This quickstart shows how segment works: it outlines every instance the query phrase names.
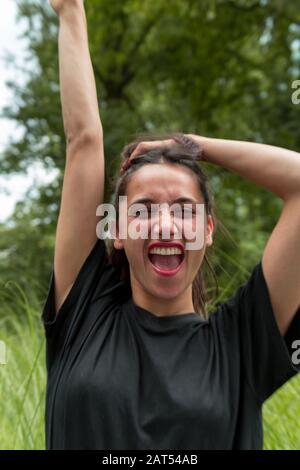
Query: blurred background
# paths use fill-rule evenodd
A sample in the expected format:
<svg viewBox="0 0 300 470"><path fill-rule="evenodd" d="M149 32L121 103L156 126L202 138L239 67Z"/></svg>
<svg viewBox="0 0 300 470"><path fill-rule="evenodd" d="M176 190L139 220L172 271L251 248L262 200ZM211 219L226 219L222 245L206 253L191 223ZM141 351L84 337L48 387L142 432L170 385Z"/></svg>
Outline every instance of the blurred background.
<svg viewBox="0 0 300 470"><path fill-rule="evenodd" d="M97 86L101 118L104 132L107 182L116 172L122 147L132 140L135 132L152 131L178 131L220 138L261 142L300 151L300 105L292 103L293 81L300 79L300 1L266 0L85 0L89 31L89 41ZM56 224L58 215L65 160L65 139L60 105L57 38L58 22L46 0L1 0L0 7L0 339L6 346L6 364L0 364L0 449L44 449L45 349L44 335L40 317L49 284L53 260ZM263 250L280 214L282 202L272 194L235 174L205 162L205 170L210 180L215 199L217 216L223 227L215 237L212 262L219 282L220 292L215 301L225 301L247 277L262 255ZM300 449L300 408L299 397L300 377L294 377L264 404L264 433L266 449ZM105 198L108 203L111 191L107 184Z"/></svg>

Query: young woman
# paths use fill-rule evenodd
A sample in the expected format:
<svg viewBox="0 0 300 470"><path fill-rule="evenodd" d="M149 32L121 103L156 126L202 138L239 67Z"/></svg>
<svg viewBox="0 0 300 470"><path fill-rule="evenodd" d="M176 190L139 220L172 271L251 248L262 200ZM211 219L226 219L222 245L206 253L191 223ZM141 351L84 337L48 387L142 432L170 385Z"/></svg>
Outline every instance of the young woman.
<svg viewBox="0 0 300 470"><path fill-rule="evenodd" d="M67 145L66 163L60 211L57 228L54 262L48 294L42 313L46 337L47 392L46 401L46 448L52 449L262 449L262 403L276 390L299 371L300 308L300 155L292 151L261 144L216 139L193 135L174 134L162 139L131 143L124 149L120 176L115 189L116 226L111 248L97 234L97 208L103 201L104 173L103 134L99 116L95 84L88 47L87 28L83 0L50 0L59 18L59 51L62 106ZM270 191L284 201L282 213L259 261L245 284L241 285L234 295L207 316L202 273L216 225L212 197L198 160L208 161L236 172ZM188 240L182 228L196 228L197 207L204 208L201 224L203 243L193 249L188 249ZM147 238L121 237L120 230L121 211L127 227L137 219L146 232ZM173 202L181 206L189 202L191 209L184 218L168 210ZM151 204L164 205L164 211L150 212ZM118 205L119 196L126 196L127 210ZM143 204L141 212L129 211L136 204Z"/></svg>

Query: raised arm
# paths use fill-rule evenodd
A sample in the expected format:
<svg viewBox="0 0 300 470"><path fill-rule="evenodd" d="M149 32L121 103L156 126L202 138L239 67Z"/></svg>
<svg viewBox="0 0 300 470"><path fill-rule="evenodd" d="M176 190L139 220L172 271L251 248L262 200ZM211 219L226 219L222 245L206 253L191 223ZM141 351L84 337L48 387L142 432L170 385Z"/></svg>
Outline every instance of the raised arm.
<svg viewBox="0 0 300 470"><path fill-rule="evenodd" d="M63 119L66 141L66 160L60 207L56 233L54 260L56 314L64 302L78 274L83 263L97 240L96 229L97 220L96 209L103 199L104 189L104 166L103 133L98 107L97 95L95 82L88 44L87 25L83 0L49 0L59 19L59 63L61 98Z"/></svg>
<svg viewBox="0 0 300 470"><path fill-rule="evenodd" d="M281 214L264 250L262 258L262 266L276 320L281 334L285 335L294 317L299 310L300 304L300 154L287 149L264 144L248 142L227 140L201 137L191 134L190 136L203 146L204 154L204 160L216 164L235 172L272 192L283 200L283 206Z"/></svg>

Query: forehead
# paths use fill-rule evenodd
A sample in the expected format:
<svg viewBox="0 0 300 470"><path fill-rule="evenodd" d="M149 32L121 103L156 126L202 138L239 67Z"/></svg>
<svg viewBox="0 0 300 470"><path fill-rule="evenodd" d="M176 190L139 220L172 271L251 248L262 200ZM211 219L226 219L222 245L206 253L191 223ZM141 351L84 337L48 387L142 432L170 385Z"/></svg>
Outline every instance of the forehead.
<svg viewBox="0 0 300 470"><path fill-rule="evenodd" d="M203 198L199 188L196 175L188 168L182 166L164 163L165 164L153 164L145 165L133 174L127 186L127 190L128 204L139 198L148 198L158 202L171 202L179 198L188 198L196 200L198 202L203 202Z"/></svg>

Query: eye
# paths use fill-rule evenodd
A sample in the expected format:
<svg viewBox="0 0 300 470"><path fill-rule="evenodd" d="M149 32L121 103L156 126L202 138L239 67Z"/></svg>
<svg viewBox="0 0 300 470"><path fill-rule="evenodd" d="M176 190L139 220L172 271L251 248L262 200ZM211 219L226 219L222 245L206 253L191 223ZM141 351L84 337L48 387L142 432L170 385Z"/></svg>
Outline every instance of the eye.
<svg viewBox="0 0 300 470"><path fill-rule="evenodd" d="M133 217L144 218L148 218L150 211L150 209L146 208L144 209L139 209L135 212L135 216L134 214Z"/></svg>
<svg viewBox="0 0 300 470"><path fill-rule="evenodd" d="M174 217L179 218L181 219L183 215L183 213L182 208L177 208L179 209L175 209L173 212Z"/></svg>
<svg viewBox="0 0 300 470"><path fill-rule="evenodd" d="M193 217L196 213L196 211L194 209L190 208L184 208L184 217Z"/></svg>
<svg viewBox="0 0 300 470"><path fill-rule="evenodd" d="M128 217L143 219L147 218L149 213L150 209L147 205L136 203L138 204L133 204L133 205L129 207L127 214Z"/></svg>

